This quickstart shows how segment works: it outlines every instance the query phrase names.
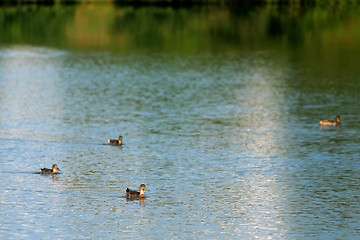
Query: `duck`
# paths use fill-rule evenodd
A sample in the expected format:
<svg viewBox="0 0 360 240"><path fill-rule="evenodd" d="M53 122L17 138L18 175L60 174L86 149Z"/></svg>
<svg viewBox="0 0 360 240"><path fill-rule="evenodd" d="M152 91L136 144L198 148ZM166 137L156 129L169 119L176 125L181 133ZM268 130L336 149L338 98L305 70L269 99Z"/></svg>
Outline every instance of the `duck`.
<svg viewBox="0 0 360 240"><path fill-rule="evenodd" d="M45 168L39 169L41 170L41 174L54 174L59 173L57 172L61 170L58 168L57 164L53 164L52 169Z"/></svg>
<svg viewBox="0 0 360 240"><path fill-rule="evenodd" d="M340 126L341 124L340 120L344 120L343 119L342 117L338 115L336 118L336 121L326 120L320 120L320 125L329 126L331 125Z"/></svg>
<svg viewBox="0 0 360 240"><path fill-rule="evenodd" d="M139 188L140 190L140 192L128 188L126 189L126 193L127 197L134 198L145 198L146 196L144 192L145 191L150 191L146 188L145 184L141 184Z"/></svg>
<svg viewBox="0 0 360 240"><path fill-rule="evenodd" d="M123 137L121 136L120 135L118 140L114 139L108 139L108 142L110 145L119 146L123 145Z"/></svg>

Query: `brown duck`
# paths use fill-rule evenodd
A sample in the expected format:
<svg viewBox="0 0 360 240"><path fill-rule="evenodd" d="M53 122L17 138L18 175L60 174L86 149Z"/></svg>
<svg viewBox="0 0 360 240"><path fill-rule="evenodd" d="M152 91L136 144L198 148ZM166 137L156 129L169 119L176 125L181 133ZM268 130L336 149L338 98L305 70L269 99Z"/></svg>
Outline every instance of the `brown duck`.
<svg viewBox="0 0 360 240"><path fill-rule="evenodd" d="M123 137L121 136L120 135L118 140L114 139L108 139L108 143L111 145L117 146L121 146L123 143Z"/></svg>
<svg viewBox="0 0 360 240"><path fill-rule="evenodd" d="M128 197L135 198L145 198L146 196L144 192L144 191L148 191L148 190L145 185L146 184L141 184L140 187L140 192L138 192L138 191L127 188L126 190L126 194Z"/></svg>
<svg viewBox="0 0 360 240"><path fill-rule="evenodd" d="M326 126L330 126L332 125L336 126L340 126L341 124L340 120L344 120L343 119L342 117L338 115L339 116L337 116L335 121L327 120L320 120L320 125Z"/></svg>
<svg viewBox="0 0 360 240"><path fill-rule="evenodd" d="M57 172L61 170L58 168L57 164L53 164L52 169L45 168L39 169L41 170L41 174L54 174L59 173Z"/></svg>

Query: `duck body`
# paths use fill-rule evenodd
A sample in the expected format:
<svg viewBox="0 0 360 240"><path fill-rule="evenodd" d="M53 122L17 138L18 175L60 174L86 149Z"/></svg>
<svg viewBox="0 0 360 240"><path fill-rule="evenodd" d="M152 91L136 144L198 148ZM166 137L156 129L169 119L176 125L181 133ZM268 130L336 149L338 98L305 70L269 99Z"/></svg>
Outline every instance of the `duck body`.
<svg viewBox="0 0 360 240"><path fill-rule="evenodd" d="M119 146L123 144L123 137L121 136L120 135L118 140L114 139L108 139L108 142L110 145Z"/></svg>
<svg viewBox="0 0 360 240"><path fill-rule="evenodd" d="M344 119L340 116L337 116L335 121L327 120L320 120L320 125L327 126L339 126L341 125L341 121L339 121Z"/></svg>
<svg viewBox="0 0 360 240"><path fill-rule="evenodd" d="M144 191L148 191L148 190L145 185L146 184L141 184L140 187L140 191L133 190L128 188L126 189L126 193L127 197L134 198L145 198L146 196L144 192Z"/></svg>
<svg viewBox="0 0 360 240"><path fill-rule="evenodd" d="M54 174L59 173L57 172L61 170L58 168L57 164L53 164L52 169L45 168L39 169L41 170L41 174Z"/></svg>

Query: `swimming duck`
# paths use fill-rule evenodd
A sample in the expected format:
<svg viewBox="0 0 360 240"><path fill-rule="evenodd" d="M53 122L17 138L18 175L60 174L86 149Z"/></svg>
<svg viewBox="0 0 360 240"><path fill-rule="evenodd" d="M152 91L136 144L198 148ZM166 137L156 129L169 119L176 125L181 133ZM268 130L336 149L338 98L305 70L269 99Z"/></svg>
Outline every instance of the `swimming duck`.
<svg viewBox="0 0 360 240"><path fill-rule="evenodd" d="M59 173L57 172L61 170L58 168L57 164L53 164L52 169L45 168L39 169L41 170L41 174L54 174Z"/></svg>
<svg viewBox="0 0 360 240"><path fill-rule="evenodd" d="M123 144L123 137L121 136L120 135L118 140L114 139L108 139L108 142L110 145L114 145L119 146Z"/></svg>
<svg viewBox="0 0 360 240"><path fill-rule="evenodd" d="M145 185L146 184L141 184L140 187L140 192L138 192L138 191L127 188L126 190L126 194L128 197L137 198L145 198L146 196L144 192L144 191L148 191L148 190Z"/></svg>
<svg viewBox="0 0 360 240"><path fill-rule="evenodd" d="M320 125L328 126L333 125L340 126L341 124L340 120L344 120L343 119L342 117L338 115L336 118L336 121L326 120L320 120Z"/></svg>

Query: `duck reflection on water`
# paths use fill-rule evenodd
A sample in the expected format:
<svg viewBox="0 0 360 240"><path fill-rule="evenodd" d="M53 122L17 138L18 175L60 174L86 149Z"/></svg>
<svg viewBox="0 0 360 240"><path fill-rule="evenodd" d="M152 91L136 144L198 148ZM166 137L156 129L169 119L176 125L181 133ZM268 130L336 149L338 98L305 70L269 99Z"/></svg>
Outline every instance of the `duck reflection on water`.
<svg viewBox="0 0 360 240"><path fill-rule="evenodd" d="M138 202L140 206L145 206L145 199L147 198L132 198L126 197L126 201L129 203L133 203L134 204Z"/></svg>

